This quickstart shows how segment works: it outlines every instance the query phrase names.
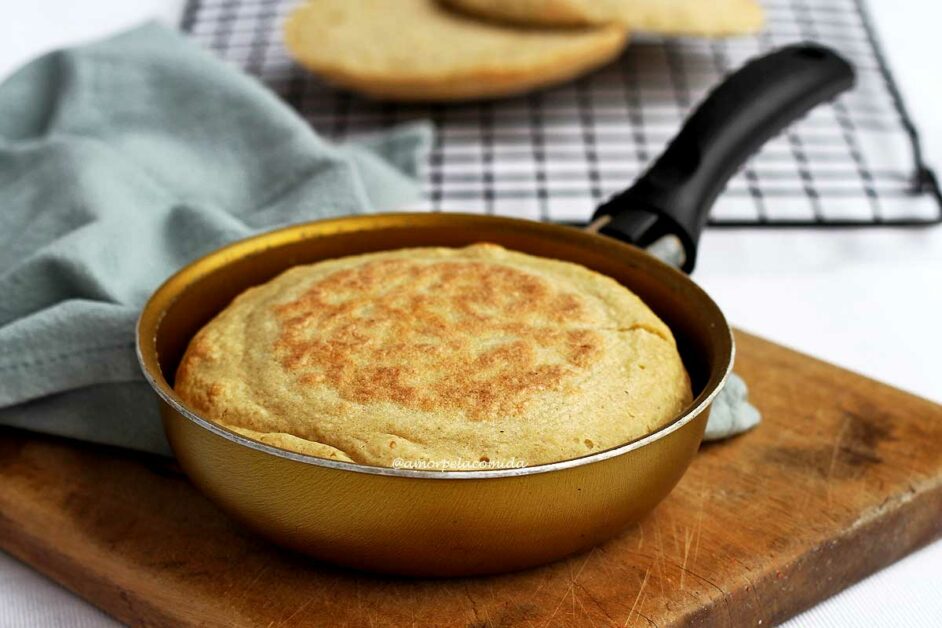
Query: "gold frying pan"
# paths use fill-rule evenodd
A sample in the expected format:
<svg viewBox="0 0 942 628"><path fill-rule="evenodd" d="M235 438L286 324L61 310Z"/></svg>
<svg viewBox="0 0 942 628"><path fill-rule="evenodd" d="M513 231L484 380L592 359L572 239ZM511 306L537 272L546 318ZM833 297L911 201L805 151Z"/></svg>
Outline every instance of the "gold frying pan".
<svg viewBox="0 0 942 628"><path fill-rule="evenodd" d="M699 447L711 403L731 370L734 350L730 328L716 304L683 273L638 247L670 251L687 271L693 267L697 238L712 202L738 166L769 137L819 103L835 96L853 83L853 69L834 53L816 46L794 46L751 62L716 89L694 114L662 157L632 188L598 208L594 233L560 225L481 215L406 213L347 217L293 226L231 244L185 267L161 286L145 306L138 325L137 348L143 371L159 397L166 433L180 464L195 485L232 516L276 542L327 561L373 571L413 575L455 576L510 571L547 562L602 542L651 510L677 483ZM252 441L203 418L174 394L172 376L191 337L238 294L294 266L345 255L414 246L461 246L484 241L531 254L575 262L612 277L639 295L672 328L694 387L695 400L678 418L646 438L577 459L525 468L471 471L428 471L367 466L306 456Z"/></svg>

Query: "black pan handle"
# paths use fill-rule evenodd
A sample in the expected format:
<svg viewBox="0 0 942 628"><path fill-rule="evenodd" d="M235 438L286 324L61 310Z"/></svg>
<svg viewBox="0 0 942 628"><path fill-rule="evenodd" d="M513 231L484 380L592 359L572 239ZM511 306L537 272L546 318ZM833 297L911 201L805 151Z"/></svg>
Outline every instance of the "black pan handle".
<svg viewBox="0 0 942 628"><path fill-rule="evenodd" d="M615 196L599 207L593 217L594 224L602 224L599 232L645 248L667 235L676 235L684 249L683 270L688 273L694 268L699 237L714 202L733 175L760 146L818 105L828 101L854 85L855 73L850 63L829 48L814 44L802 44L785 47L749 62L714 89L687 120L680 132L650 169L627 190Z"/></svg>

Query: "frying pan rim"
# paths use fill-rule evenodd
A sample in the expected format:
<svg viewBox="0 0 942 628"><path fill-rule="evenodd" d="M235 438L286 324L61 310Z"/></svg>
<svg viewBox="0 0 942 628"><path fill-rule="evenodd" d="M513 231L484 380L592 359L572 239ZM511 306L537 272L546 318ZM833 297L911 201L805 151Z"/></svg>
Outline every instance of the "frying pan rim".
<svg viewBox="0 0 942 628"><path fill-rule="evenodd" d="M159 368L157 374L153 373L145 358L142 328L156 298L181 275L217 257L225 257L226 253L260 239L282 233L301 232L306 228L332 223L346 222L357 218L374 220L379 216L392 220L427 215L419 212L385 212L381 214L370 214L323 219L290 225L250 236L217 248L189 263L172 274L153 291L142 309L135 326L135 347L137 359L146 381L164 403L168 404L174 411L194 424L238 445L280 458L304 464L344 471L399 478L450 480L476 480L518 477L563 470L593 464L632 452L663 438L687 425L707 409L729 378L735 358L735 339L722 311L709 295L685 274L652 256L651 260L671 272L680 274L684 281L690 282L718 312L727 331L730 350L722 376L700 401L669 423L642 438L598 452L560 461L516 468L477 470L422 470L377 466L322 458L278 448L243 436L201 416L192 410L177 396ZM546 225L539 222L525 219L454 212L442 212L450 219L463 219L483 220L509 224ZM643 250L599 234L583 232L573 228L577 232L647 254ZM167 308L163 308L160 314L161 320ZM155 345L152 350L156 360L157 353ZM156 335L150 342L156 345ZM154 328L159 329L160 319Z"/></svg>

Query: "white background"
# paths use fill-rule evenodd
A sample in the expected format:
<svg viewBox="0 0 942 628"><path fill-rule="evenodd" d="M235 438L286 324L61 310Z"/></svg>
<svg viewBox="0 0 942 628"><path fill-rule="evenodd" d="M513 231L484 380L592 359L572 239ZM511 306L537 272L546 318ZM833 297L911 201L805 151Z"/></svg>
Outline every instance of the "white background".
<svg viewBox="0 0 942 628"><path fill-rule="evenodd" d="M942 403L942 227L918 230L810 231L708 231L702 239L696 278L716 299L736 326ZM176 25L182 0L33 0L22 2L5 1L0 13L0 80L30 57L52 48L89 39L155 16ZM933 0L871 0L871 5L888 57L925 142L930 163L942 167L942 7ZM791 626L840 626L851 625L942 626L942 542L937 542L792 620ZM0 626L97 626L112 623L102 613L0 551Z"/></svg>

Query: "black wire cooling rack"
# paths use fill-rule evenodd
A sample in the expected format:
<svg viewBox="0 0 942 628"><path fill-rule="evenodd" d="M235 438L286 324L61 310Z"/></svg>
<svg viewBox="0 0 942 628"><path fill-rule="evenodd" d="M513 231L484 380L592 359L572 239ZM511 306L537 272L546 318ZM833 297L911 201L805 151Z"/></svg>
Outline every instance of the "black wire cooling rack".
<svg viewBox="0 0 942 628"><path fill-rule="evenodd" d="M821 108L772 141L734 178L712 212L711 223L716 226L821 226L924 225L942 222L942 200L934 174L923 161L918 136L881 51L864 0L764 0L768 26L760 35L722 40L637 38L616 62L569 84L521 97L471 104L418 106L373 102L326 85L292 62L282 44L282 22L298 0L188 0L182 25L197 41L266 82L325 135L340 138L377 130L412 119L431 119L438 128L425 183L425 200L415 209L477 211L576 223L585 222L600 201L629 184L674 134L691 108L725 74L761 52L797 41L817 41L836 48L855 64L859 76L856 90Z"/></svg>

